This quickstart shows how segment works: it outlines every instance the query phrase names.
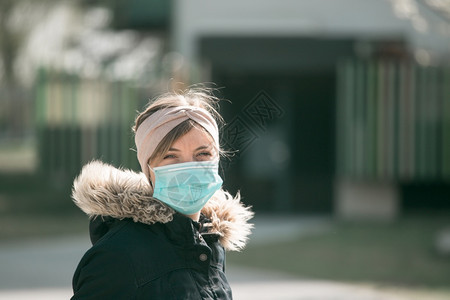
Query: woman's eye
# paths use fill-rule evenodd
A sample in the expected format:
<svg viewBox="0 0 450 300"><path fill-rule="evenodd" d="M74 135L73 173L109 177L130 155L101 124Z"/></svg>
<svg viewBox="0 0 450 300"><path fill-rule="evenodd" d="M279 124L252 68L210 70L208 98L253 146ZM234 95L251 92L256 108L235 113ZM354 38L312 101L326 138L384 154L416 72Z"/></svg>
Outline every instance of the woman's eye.
<svg viewBox="0 0 450 300"><path fill-rule="evenodd" d="M199 156L211 156L211 153L209 152L202 152L197 155Z"/></svg>
<svg viewBox="0 0 450 300"><path fill-rule="evenodd" d="M176 156L172 154L167 154L169 155L165 155L163 159L167 159L176 158Z"/></svg>

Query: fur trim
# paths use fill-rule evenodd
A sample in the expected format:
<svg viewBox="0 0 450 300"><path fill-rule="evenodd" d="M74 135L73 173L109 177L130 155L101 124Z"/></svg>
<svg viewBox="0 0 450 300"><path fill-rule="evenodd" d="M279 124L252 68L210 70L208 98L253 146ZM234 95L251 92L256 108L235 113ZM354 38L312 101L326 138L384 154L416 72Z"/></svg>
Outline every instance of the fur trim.
<svg viewBox="0 0 450 300"><path fill-rule="evenodd" d="M207 203L202 210L202 213L211 220L213 231L217 233L221 236L220 241L226 250L239 251L245 247L253 225L247 222L253 217L254 213L250 209L250 207L245 207L241 204L240 199L241 198L239 192L234 198L227 192L220 189Z"/></svg>
<svg viewBox="0 0 450 300"><path fill-rule="evenodd" d="M170 222L173 218L174 210L153 197L151 189L147 179L143 173L138 173L128 170L119 169L99 161L93 161L83 167L80 175L75 179L72 192L72 198L76 205L90 217L103 216L108 216L119 219L132 218L134 222L149 224ZM234 198L226 191L220 190L215 193L202 210L202 214L211 221L212 227L211 231L220 235L220 240L225 249L239 251L245 246L253 225L247 222L253 217L253 212L241 203L239 194Z"/></svg>
<svg viewBox="0 0 450 300"><path fill-rule="evenodd" d="M72 197L76 205L90 217L101 216L109 216L120 219L131 218L136 222L140 222L150 224L157 222L165 223L171 221L173 216L174 212L170 207L164 205L151 196L152 192L147 180L143 173L138 174L128 170L121 170L98 161L94 161L83 167L81 174L75 179L72 193Z"/></svg>

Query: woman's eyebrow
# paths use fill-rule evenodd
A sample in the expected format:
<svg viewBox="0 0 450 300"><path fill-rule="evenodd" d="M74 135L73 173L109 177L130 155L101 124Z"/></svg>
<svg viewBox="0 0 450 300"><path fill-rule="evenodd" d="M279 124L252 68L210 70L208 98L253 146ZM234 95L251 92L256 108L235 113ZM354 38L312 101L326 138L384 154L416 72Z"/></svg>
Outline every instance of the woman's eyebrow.
<svg viewBox="0 0 450 300"><path fill-rule="evenodd" d="M202 149L207 149L210 147L206 145L203 145L198 147L193 151L204 150ZM171 148L168 149L168 151L172 151L178 152L182 151L176 148L171 147Z"/></svg>
<svg viewBox="0 0 450 300"><path fill-rule="evenodd" d="M206 149L210 148L208 147L210 146L202 145L204 146L199 146L199 147L194 150L196 151Z"/></svg>

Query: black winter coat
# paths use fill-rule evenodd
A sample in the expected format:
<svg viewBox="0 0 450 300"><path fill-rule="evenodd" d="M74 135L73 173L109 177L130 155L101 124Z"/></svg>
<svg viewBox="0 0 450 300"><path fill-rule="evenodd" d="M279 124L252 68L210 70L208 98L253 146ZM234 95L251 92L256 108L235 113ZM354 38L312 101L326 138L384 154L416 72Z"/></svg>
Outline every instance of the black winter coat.
<svg viewBox="0 0 450 300"><path fill-rule="evenodd" d="M232 299L232 293L225 275L225 250L239 250L244 246L251 227L247 222L252 216L251 212L240 204L239 197L233 198L227 193L221 190L216 193L203 209L200 222L196 222L187 217L177 213L151 196L145 175L117 169L99 162L92 162L83 168L81 175L74 182L73 198L76 204L91 217L90 234L93 245L82 258L75 272L73 279L74 300L87 299Z"/></svg>

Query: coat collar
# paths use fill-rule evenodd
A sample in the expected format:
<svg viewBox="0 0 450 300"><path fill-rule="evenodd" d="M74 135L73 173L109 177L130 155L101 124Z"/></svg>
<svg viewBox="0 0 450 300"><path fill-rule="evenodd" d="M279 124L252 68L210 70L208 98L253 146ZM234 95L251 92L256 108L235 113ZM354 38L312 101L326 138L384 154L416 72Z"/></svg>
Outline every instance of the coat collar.
<svg viewBox="0 0 450 300"><path fill-rule="evenodd" d="M152 196L151 188L144 174L117 168L99 161L93 161L83 167L81 173L74 181L72 196L74 203L91 218L99 216L119 219L130 218L134 221L146 224L167 223L173 220L175 211ZM241 203L239 194L234 197L224 190L218 190L202 209L202 214L211 221L211 232L219 235L221 244L228 250L240 250L245 246L253 225L247 222L253 217L253 212Z"/></svg>

